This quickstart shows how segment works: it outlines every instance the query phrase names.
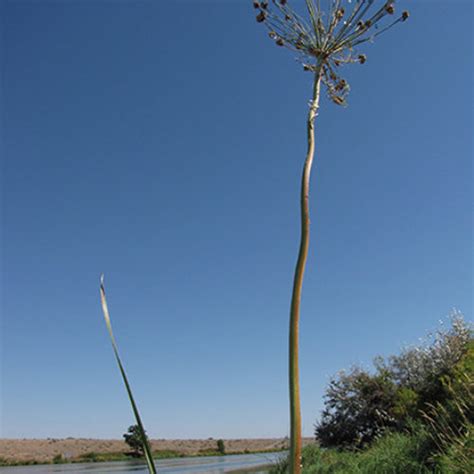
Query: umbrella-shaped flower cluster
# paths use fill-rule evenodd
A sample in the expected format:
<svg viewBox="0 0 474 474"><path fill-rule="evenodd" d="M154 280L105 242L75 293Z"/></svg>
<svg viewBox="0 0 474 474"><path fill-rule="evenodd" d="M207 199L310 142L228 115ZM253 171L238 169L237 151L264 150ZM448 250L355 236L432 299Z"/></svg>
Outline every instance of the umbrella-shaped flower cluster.
<svg viewBox="0 0 474 474"><path fill-rule="evenodd" d="M372 41L378 36L398 23L408 20L409 14L406 10L396 17L395 0L386 0L381 3L376 0L327 0L329 8L321 8L321 0L305 0L309 20L305 19L291 7L288 0L253 1L254 7L257 11L256 21L263 24L268 28L270 37L279 46L286 47L298 53L298 57L306 71L320 72L322 81L326 86L329 97L337 104L344 105L349 88L347 81L341 77L338 70L341 65L348 63L366 63L366 55L357 52L356 48L365 42Z"/></svg>

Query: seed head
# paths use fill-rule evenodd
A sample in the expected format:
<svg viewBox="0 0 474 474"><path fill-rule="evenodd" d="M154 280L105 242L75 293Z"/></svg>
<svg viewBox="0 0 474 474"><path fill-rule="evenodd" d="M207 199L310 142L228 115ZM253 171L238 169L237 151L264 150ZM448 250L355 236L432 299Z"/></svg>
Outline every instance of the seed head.
<svg viewBox="0 0 474 474"><path fill-rule="evenodd" d="M287 0L253 1L253 5L258 11L256 18L257 22L262 23L269 29L269 35L278 46L285 46L298 54L304 69L318 74L327 91L330 98L339 105L345 105L345 97L349 90L347 82L339 77L338 67L344 64L357 62L363 65L366 61L366 55L357 53L356 48L366 42L371 41L398 23L406 21L409 16L408 11L403 11L400 17L387 21L389 17L395 13L394 0L355 0L349 7L343 8L341 0L332 0L324 3L329 6L327 10L320 6L323 2L316 0L305 0L309 19L305 19L302 15L296 13Z"/></svg>

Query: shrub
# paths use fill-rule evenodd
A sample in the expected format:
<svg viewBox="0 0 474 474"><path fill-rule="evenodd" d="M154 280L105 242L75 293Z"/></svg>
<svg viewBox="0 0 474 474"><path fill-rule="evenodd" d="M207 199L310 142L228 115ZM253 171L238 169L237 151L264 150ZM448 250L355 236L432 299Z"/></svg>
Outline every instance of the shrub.
<svg viewBox="0 0 474 474"><path fill-rule="evenodd" d="M441 388L439 382L442 377L450 374L454 368L467 352L472 338L472 329L463 319L459 312L454 312L451 318L451 327L447 329L441 329L430 335L423 343L418 346L406 349L399 355L389 357L386 363L379 357L376 362L378 368L382 368L390 373L392 378L399 386L409 388L420 394L430 397L437 396Z"/></svg>
<svg viewBox="0 0 474 474"><path fill-rule="evenodd" d="M473 352L472 330L463 320L459 313L454 313L451 328L438 331L423 344L403 351L401 355L388 357L387 361L380 357L374 360L375 372L371 373L358 367L353 368L348 372L342 371L331 380L326 391L324 409L315 430L316 437L323 447L333 447L358 449L365 446L384 433L388 429L402 431L406 429L411 419L420 419L420 413L437 404L455 413L455 408L449 408L453 396L449 384L461 378L466 371L472 371L474 364L472 356L466 357ZM456 391L462 389L458 382Z"/></svg>
<svg viewBox="0 0 474 474"><path fill-rule="evenodd" d="M372 440L375 436L380 435L384 428L395 425L395 420L392 415L397 396L397 387L390 379L385 372L374 376L357 367L352 369L349 373L341 372L331 380L325 396L325 407L323 411L321 420L316 427L316 436L322 447L361 448Z"/></svg>

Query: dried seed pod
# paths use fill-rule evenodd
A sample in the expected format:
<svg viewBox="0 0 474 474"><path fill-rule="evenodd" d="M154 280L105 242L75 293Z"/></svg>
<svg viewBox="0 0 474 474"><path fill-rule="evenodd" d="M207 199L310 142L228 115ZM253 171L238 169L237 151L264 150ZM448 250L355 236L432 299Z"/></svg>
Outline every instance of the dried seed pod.
<svg viewBox="0 0 474 474"><path fill-rule="evenodd" d="M345 89L347 85L347 84L346 80L342 79L335 85L335 90L339 91Z"/></svg>
<svg viewBox="0 0 474 474"><path fill-rule="evenodd" d="M278 38L276 41L276 45L280 46L284 46L284 42L282 38Z"/></svg>
<svg viewBox="0 0 474 474"><path fill-rule="evenodd" d="M253 4L253 5L255 9L259 9L260 7L260 3L258 1L254 1Z"/></svg>
<svg viewBox="0 0 474 474"><path fill-rule="evenodd" d="M336 11L335 16L335 17L338 21L342 19L344 15L345 11L344 8L340 8Z"/></svg>
<svg viewBox="0 0 474 474"><path fill-rule="evenodd" d="M360 64L364 64L366 62L367 58L365 54L361 54L358 56L358 60Z"/></svg>
<svg viewBox="0 0 474 474"><path fill-rule="evenodd" d="M402 21L406 21L409 17L409 12L407 11L403 11L402 14Z"/></svg>
<svg viewBox="0 0 474 474"><path fill-rule="evenodd" d="M276 37L277 36L275 31L270 31L268 34L271 39L275 39Z"/></svg>
<svg viewBox="0 0 474 474"><path fill-rule="evenodd" d="M395 10L394 5L392 4L387 4L385 7L385 11L389 14L394 14Z"/></svg>
<svg viewBox="0 0 474 474"><path fill-rule="evenodd" d="M308 49L308 53L312 55L312 56L319 57L321 53L321 51L320 50L313 47L309 47Z"/></svg>
<svg viewBox="0 0 474 474"><path fill-rule="evenodd" d="M268 6L268 2L265 1L261 3L261 8L265 10L266 10Z"/></svg>
<svg viewBox="0 0 474 474"><path fill-rule="evenodd" d="M264 11L260 11L260 12L256 17L257 22L260 23L264 22L266 18L266 15Z"/></svg>
<svg viewBox="0 0 474 474"><path fill-rule="evenodd" d="M344 105L345 103L345 101L343 97L336 95L332 95L331 98L335 104L336 103L338 105Z"/></svg>
<svg viewBox="0 0 474 474"><path fill-rule="evenodd" d="M283 6L285 6L287 2L287 0L280 0L280 4Z"/></svg>

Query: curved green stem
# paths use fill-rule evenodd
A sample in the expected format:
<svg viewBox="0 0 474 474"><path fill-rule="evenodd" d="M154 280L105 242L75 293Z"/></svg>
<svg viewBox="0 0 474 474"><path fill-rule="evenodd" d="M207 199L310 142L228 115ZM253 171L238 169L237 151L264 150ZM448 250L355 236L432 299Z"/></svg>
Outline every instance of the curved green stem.
<svg viewBox="0 0 474 474"><path fill-rule="evenodd" d="M316 71L313 90L313 96L310 106L307 122L307 132L308 148L302 176L300 201L301 211L301 237L298 257L295 270L290 315L289 346L289 380L290 402L290 457L289 470L290 474L299 474L301 470L301 452L302 444L299 375L298 355L299 351L299 321L302 286L309 245L310 222L309 213L309 195L311 167L313 162L315 145L314 134L314 123L319 106L322 65L319 65Z"/></svg>

